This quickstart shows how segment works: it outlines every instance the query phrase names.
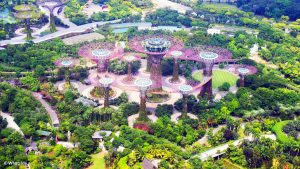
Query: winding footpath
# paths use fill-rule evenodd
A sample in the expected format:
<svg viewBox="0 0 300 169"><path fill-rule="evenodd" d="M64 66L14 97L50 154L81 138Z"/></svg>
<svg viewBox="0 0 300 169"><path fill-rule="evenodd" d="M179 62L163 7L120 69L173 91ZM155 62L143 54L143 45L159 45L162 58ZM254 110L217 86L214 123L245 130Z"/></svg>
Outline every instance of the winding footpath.
<svg viewBox="0 0 300 169"><path fill-rule="evenodd" d="M57 127L58 127L59 123L59 121L56 111L45 101L40 93L34 92L32 93L35 98L41 103L48 113L51 119L52 125L52 126Z"/></svg>
<svg viewBox="0 0 300 169"><path fill-rule="evenodd" d="M19 126L15 123L14 119L15 118L10 115L6 113L0 112L0 115L4 118L2 119L6 119L8 124L7 127L7 128L11 128L15 130L21 134L24 135Z"/></svg>
<svg viewBox="0 0 300 169"><path fill-rule="evenodd" d="M202 161L205 161L209 159L209 158L213 158L218 156L224 154L227 149L228 149L230 145L238 146L245 140L253 141L252 140L254 139L252 135L249 135L249 136L242 138L238 140L236 140L230 143L227 143L223 145L216 147L201 153L197 155L195 155L195 157L199 157ZM261 137L266 138L273 139L271 140L276 140L276 136L273 134L266 134L261 136Z"/></svg>

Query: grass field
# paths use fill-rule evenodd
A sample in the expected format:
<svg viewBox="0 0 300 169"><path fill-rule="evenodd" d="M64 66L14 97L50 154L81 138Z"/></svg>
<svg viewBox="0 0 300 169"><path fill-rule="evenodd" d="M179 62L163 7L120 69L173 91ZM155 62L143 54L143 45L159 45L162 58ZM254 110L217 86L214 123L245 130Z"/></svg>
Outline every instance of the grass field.
<svg viewBox="0 0 300 169"><path fill-rule="evenodd" d="M237 79L238 81L238 76L234 75L234 74L224 70L213 70L213 78L212 82L213 88L217 88L223 84L225 82L227 82L232 86L236 85ZM198 71L200 72L197 72L192 75L195 80L201 81L203 77L202 71Z"/></svg>
<svg viewBox="0 0 300 169"><path fill-rule="evenodd" d="M104 154L100 152L101 153L91 155L93 164L86 169L105 169L105 165Z"/></svg>
<svg viewBox="0 0 300 169"><path fill-rule="evenodd" d="M223 160L224 164L223 167L227 169L245 169L245 168L237 164L232 163L230 160L226 159Z"/></svg>

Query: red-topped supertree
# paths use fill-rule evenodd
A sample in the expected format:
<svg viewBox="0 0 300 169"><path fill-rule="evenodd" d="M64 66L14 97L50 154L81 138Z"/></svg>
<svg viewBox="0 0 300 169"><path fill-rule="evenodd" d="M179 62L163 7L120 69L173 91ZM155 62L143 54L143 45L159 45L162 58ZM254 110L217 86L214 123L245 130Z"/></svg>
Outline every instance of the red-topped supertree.
<svg viewBox="0 0 300 169"><path fill-rule="evenodd" d="M141 57L134 53L125 53L121 59L126 62L127 62L127 75L124 80L124 81L129 82L133 81L134 79L132 72L132 63L141 59Z"/></svg>
<svg viewBox="0 0 300 169"><path fill-rule="evenodd" d="M246 75L250 75L258 73L257 72L257 68L255 66L245 65L240 65L236 68L236 72L239 74L240 78L240 82L239 86L241 87L244 87L244 79Z"/></svg>
<svg viewBox="0 0 300 169"><path fill-rule="evenodd" d="M203 96L207 95L209 99L210 98L212 97L212 72L214 64L217 63L229 61L233 60L232 59L232 53L228 50L220 47L204 46L201 46L197 47L185 50L185 54L180 57L180 59L197 61L203 63L203 76L204 76L203 80L208 82L206 82L202 87L202 91L201 89L200 95Z"/></svg>
<svg viewBox="0 0 300 169"><path fill-rule="evenodd" d="M147 60L151 62L150 74L150 78L153 82L151 89L153 91L161 91L162 89L162 70L161 63L164 56L169 53L173 51L177 51L183 49L184 45L183 42L175 38L169 36L159 35L152 35L148 36L144 36L136 37L130 40L129 44L130 48L138 52L147 54L149 59Z"/></svg>
<svg viewBox="0 0 300 169"><path fill-rule="evenodd" d="M61 58L55 61L54 64L58 67L62 67L66 68L65 75L66 86L69 87L71 86L70 77L70 70L68 70L72 67L77 66L75 65L79 64L79 60L74 58L68 57L64 57L62 58Z"/></svg>
<svg viewBox="0 0 300 169"><path fill-rule="evenodd" d="M79 48L78 53L81 56L92 60L96 62L97 64L98 72L101 73L107 72L108 65L108 61L113 58L121 56L123 52L121 49L114 44L112 43L103 42L100 42L96 43L90 43Z"/></svg>

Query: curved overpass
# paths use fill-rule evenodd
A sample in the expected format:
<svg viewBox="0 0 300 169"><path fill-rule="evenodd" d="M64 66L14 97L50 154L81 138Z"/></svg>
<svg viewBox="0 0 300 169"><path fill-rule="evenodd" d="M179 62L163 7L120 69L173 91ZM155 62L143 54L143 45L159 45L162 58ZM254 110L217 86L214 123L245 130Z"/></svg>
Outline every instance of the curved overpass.
<svg viewBox="0 0 300 169"><path fill-rule="evenodd" d="M42 37L38 37L38 38L31 40L35 43L38 43L58 38L72 34L81 33L83 33L89 30L90 29L96 28L98 26L120 22L121 21L120 19L118 20L109 21L103 22L98 22L90 23L78 26L71 27L67 29L62 30L46 35ZM19 44L23 44L27 42L26 40L22 39L16 39L12 40L6 40L0 41L0 46L14 45Z"/></svg>

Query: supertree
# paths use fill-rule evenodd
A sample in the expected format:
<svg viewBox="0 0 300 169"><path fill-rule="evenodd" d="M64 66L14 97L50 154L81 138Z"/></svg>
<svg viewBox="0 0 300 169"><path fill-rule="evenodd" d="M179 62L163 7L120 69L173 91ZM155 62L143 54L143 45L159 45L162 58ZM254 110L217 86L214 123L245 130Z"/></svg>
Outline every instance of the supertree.
<svg viewBox="0 0 300 169"><path fill-rule="evenodd" d="M113 82L113 79L108 77L103 77L105 78L101 78L99 81L100 84L103 88L104 86L104 108L110 107L109 106L109 94L110 86Z"/></svg>
<svg viewBox="0 0 300 169"><path fill-rule="evenodd" d="M123 61L127 62L127 78L126 76L124 80L128 82L133 81L134 79L132 72L132 62L136 61L142 58L140 58L140 57L133 53L126 53L122 58Z"/></svg>
<svg viewBox="0 0 300 169"><path fill-rule="evenodd" d="M81 56L92 60L96 62L97 63L97 67L98 73L102 73L107 72L108 65L108 61L113 58L121 56L123 52L121 49L114 44L112 43L102 42L98 42L100 43L90 43L79 48L78 53Z"/></svg>
<svg viewBox="0 0 300 169"><path fill-rule="evenodd" d="M178 87L179 90L183 97L183 113L181 117L184 118L186 118L188 113L187 100L188 95L193 89L193 87L189 85L182 85Z"/></svg>
<svg viewBox="0 0 300 169"><path fill-rule="evenodd" d="M130 40L129 44L130 48L138 52L147 54L148 55L148 59L151 63L150 74L150 78L153 82L151 89L153 91L161 91L162 89L162 70L161 63L164 56L169 53L173 51L177 51L183 49L184 45L181 41L172 37L162 35L156 36L157 35L152 35L150 36L144 36L136 37Z"/></svg>
<svg viewBox="0 0 300 169"><path fill-rule="evenodd" d="M63 5L64 5L65 2L60 0L37 0L37 4L39 4L48 9L49 10L50 18L50 30L51 32L55 32L56 31L55 20L54 13L54 9Z"/></svg>
<svg viewBox="0 0 300 169"><path fill-rule="evenodd" d="M257 68L253 66L247 65L240 65L236 68L236 72L239 74L240 78L240 82L239 85L240 87L244 87L244 79L246 75L250 75L258 73L257 72Z"/></svg>
<svg viewBox="0 0 300 169"><path fill-rule="evenodd" d="M27 40L29 40L33 38L31 34L30 24L30 20L33 19L37 19L41 17L41 14L35 6L31 4L24 4L20 5L14 6L14 11L16 11L15 16L17 18L20 20L23 20L25 23L25 28L27 36Z"/></svg>
<svg viewBox="0 0 300 169"><path fill-rule="evenodd" d="M55 61L54 64L58 67L62 67L66 68L65 75L66 86L69 87L71 86L70 77L70 68L76 66L79 62L79 60L77 59L72 58L68 57L64 58L62 58Z"/></svg>
<svg viewBox="0 0 300 169"><path fill-rule="evenodd" d="M173 68L173 76L171 80L172 83L178 83L180 82L179 75L179 69L178 58L182 56L183 54L183 52L181 51L172 51L170 54L173 59L174 63Z"/></svg>
<svg viewBox="0 0 300 169"><path fill-rule="evenodd" d="M207 95L208 98L212 98L212 72L214 64L217 63L229 61L236 61L231 59L232 57L232 53L226 49L218 47L206 46L200 46L198 47L197 47L185 50L185 54L180 57L180 59L187 60L191 60L195 61L200 62L203 64L203 77L204 75L203 81L207 83L203 84L202 89L200 93L201 97Z"/></svg>
<svg viewBox="0 0 300 169"><path fill-rule="evenodd" d="M147 91L152 84L152 83L151 79L147 78L138 78L140 79L136 79L134 83L139 89L140 91L140 106L139 115L139 119L148 119L146 109L146 95Z"/></svg>

